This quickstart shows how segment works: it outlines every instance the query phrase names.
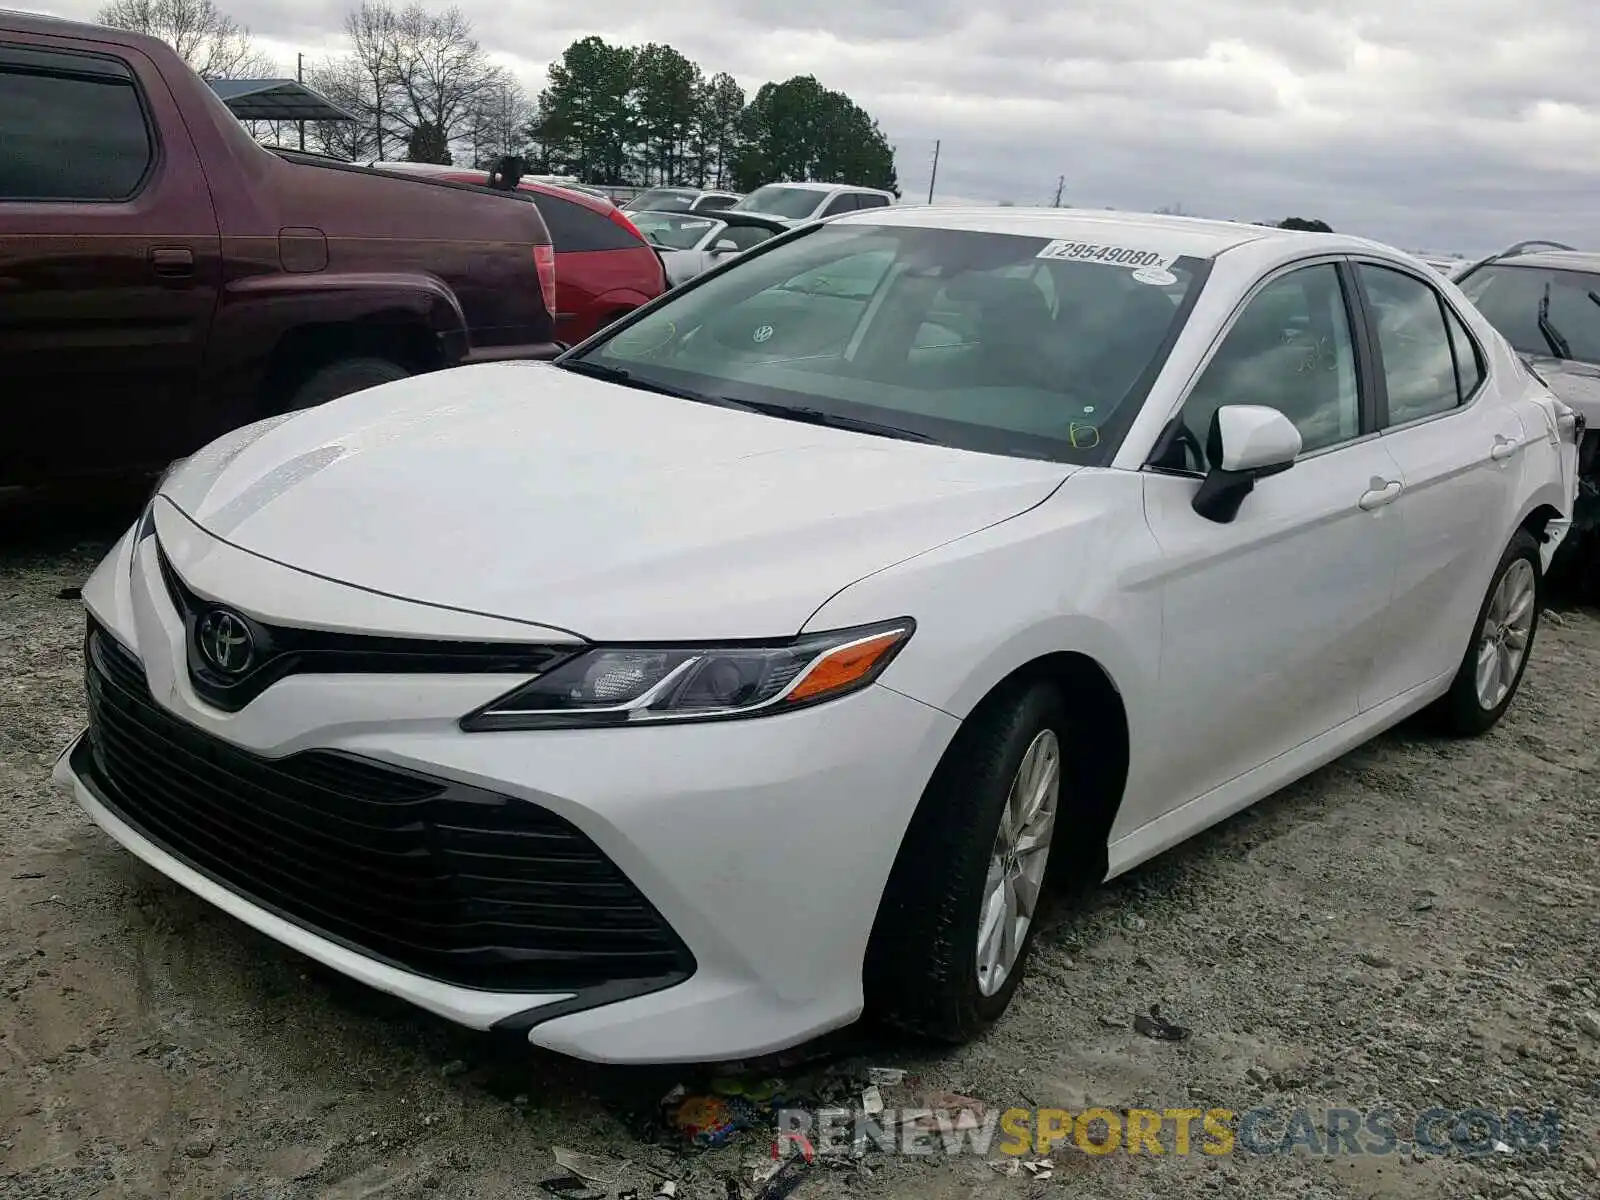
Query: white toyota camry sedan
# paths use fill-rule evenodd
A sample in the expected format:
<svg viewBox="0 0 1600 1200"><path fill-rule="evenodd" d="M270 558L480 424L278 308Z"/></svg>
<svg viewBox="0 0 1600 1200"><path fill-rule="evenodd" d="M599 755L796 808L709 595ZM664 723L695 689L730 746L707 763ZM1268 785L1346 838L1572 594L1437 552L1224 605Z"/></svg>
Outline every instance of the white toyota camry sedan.
<svg viewBox="0 0 1600 1200"><path fill-rule="evenodd" d="M456 1021L596 1061L724 1060L789 1046L868 1014L938 1039L965 1040L1002 1015L1023 976L1046 874L1091 882L1124 872L1424 708L1447 733L1484 733L1512 703L1538 628L1543 571L1570 522L1580 419L1559 404L1448 281L1410 257L1359 239L1182 219L1057 210L882 209L795 230L632 315L553 363L495 363L420 376L243 428L178 464L86 587L89 728L62 756L56 776L108 835L163 873L255 929L343 973Z"/></svg>

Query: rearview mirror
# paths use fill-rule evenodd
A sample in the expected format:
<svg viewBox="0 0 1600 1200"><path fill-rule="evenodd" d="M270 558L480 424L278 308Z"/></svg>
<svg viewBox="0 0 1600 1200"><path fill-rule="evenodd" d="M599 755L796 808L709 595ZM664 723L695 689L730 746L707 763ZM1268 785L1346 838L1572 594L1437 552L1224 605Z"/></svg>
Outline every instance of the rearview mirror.
<svg viewBox="0 0 1600 1200"><path fill-rule="evenodd" d="M1193 498L1192 507L1198 515L1221 524L1231 522L1259 479L1280 473L1291 468L1302 449L1302 438L1293 423L1275 408L1255 405L1223 405L1213 415L1207 439L1206 456L1211 468Z"/></svg>

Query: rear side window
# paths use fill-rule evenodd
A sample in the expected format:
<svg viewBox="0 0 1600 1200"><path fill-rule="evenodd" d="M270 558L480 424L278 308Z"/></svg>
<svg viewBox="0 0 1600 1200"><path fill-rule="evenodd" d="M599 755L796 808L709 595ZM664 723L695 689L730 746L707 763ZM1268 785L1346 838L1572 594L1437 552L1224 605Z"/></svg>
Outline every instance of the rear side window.
<svg viewBox="0 0 1600 1200"><path fill-rule="evenodd" d="M555 253L635 249L641 248L642 243L613 221L574 202L536 192L528 192L546 221Z"/></svg>
<svg viewBox="0 0 1600 1200"><path fill-rule="evenodd" d="M58 74L20 68L0 58L0 185L0 200L113 201L127 200L139 190L154 160L153 146L138 93L126 71L101 60L86 60L84 74ZM52 55L58 62L69 56Z"/></svg>
<svg viewBox="0 0 1600 1200"><path fill-rule="evenodd" d="M865 193L858 196L858 206L863 209L888 206L889 202L888 197L869 193Z"/></svg>
<svg viewBox="0 0 1600 1200"><path fill-rule="evenodd" d="M830 200L820 215L826 217L856 210L858 206L858 197L849 193L843 193Z"/></svg>
<svg viewBox="0 0 1600 1200"><path fill-rule="evenodd" d="M1485 370L1480 351L1455 312L1446 304L1444 308L1446 322L1454 353L1459 393L1462 403L1466 402L1475 394L1485 377Z"/></svg>
<svg viewBox="0 0 1600 1200"><path fill-rule="evenodd" d="M1388 397L1388 425L1398 425L1449 411L1461 402L1450 335L1445 324L1443 303L1433 288L1412 276L1389 268L1361 264L1357 266L1372 310Z"/></svg>
<svg viewBox="0 0 1600 1200"><path fill-rule="evenodd" d="M700 198L694 205L695 211L717 211L731 207L737 200L732 196L706 196Z"/></svg>

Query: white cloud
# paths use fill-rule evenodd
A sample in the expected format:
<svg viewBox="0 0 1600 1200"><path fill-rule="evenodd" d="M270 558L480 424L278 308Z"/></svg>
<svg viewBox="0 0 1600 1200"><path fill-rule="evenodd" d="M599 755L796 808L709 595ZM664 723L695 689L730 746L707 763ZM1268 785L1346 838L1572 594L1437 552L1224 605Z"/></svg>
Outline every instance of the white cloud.
<svg viewBox="0 0 1600 1200"><path fill-rule="evenodd" d="M711 72L726 69L747 86L809 72L863 104L897 145L901 182L908 199L925 199L933 140L942 138L939 189L952 195L1044 203L1064 175L1068 202L1133 208L1180 204L1191 213L1245 219L1306 215L1412 249L1484 251L1533 235L1593 243L1600 186L1600 86L1591 6L1575 0L1549 0L1536 7L1505 0L1329 0L1296 11L1281 0L1085 0L1051 10L1000 0L979 12L954 0L881 0L853 6L832 0L703 0L691 9L626 0L576 7L553 0L460 0L487 46L537 89L546 63L579 35L671 43ZM337 42L339 16L306 0L222 0L291 72L297 49L319 57ZM54 0L61 16L90 17L93 0Z"/></svg>

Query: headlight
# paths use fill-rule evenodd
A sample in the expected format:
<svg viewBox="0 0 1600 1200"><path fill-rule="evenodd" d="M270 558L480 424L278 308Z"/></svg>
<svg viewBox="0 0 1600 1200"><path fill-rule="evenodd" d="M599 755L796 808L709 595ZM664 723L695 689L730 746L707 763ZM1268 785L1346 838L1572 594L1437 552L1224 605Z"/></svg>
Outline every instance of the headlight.
<svg viewBox="0 0 1600 1200"><path fill-rule="evenodd" d="M915 630L909 618L883 624L804 636L779 643L670 646L599 647L579 653L539 677L461 719L465 732L613 726L752 717L792 710L840 697L868 686L881 674Z"/></svg>

